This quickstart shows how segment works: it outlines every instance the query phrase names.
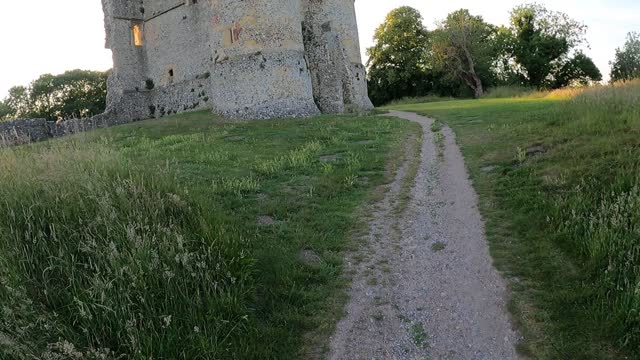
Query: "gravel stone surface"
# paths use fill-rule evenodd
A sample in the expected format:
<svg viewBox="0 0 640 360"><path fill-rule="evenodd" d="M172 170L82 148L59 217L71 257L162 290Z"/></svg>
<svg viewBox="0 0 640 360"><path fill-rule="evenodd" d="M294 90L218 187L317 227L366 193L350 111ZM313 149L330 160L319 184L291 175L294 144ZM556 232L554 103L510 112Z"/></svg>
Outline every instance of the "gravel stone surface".
<svg viewBox="0 0 640 360"><path fill-rule="evenodd" d="M431 128L432 120L412 113L392 112L391 115L419 123L423 130L423 141L420 154L409 154L409 160L414 156L421 156L415 183L411 189L403 187L403 179L412 173L410 161L405 161L387 190L384 199L372 207L368 235L359 251L349 255L347 262L347 271L353 278L346 314L331 340L329 359L502 359L520 359L514 348L520 337L513 329L506 307L508 296L506 283L492 265L484 232L484 224L478 209L477 196L471 185L461 152L457 146L453 132L446 125L441 131L444 137L444 156L439 157ZM397 203L410 190L411 199L409 205L399 211Z"/></svg>

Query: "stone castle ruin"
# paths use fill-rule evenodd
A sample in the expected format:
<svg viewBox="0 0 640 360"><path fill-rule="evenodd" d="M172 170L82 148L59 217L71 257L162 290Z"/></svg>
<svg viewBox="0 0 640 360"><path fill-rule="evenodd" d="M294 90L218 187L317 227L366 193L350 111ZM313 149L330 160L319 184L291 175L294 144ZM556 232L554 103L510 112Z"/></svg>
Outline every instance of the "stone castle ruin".
<svg viewBox="0 0 640 360"><path fill-rule="evenodd" d="M373 107L368 97L365 72L360 53L354 0L102 0L105 14L106 46L113 52L114 68L108 84L107 114L134 120L200 109L209 109L226 117L259 119L279 117L305 116L321 113L340 113L351 110L369 109Z"/></svg>

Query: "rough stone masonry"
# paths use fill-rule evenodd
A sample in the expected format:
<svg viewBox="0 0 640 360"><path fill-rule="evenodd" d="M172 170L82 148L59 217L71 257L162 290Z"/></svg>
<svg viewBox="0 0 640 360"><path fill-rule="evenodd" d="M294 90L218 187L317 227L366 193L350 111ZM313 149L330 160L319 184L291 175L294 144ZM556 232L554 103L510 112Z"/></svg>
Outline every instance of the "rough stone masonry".
<svg viewBox="0 0 640 360"><path fill-rule="evenodd" d="M365 110L373 107L368 97L365 70L361 60L354 0L102 0L105 15L106 47L112 50L114 67L108 82L107 114L112 117L131 120L162 116L191 110L208 109L226 117L259 119L304 116L322 113L340 113L351 110Z"/></svg>

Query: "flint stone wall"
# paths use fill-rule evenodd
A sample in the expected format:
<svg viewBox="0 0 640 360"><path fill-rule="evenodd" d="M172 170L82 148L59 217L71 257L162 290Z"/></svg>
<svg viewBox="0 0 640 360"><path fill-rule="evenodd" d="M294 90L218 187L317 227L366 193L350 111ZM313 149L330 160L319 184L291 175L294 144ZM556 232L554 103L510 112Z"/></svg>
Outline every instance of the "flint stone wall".
<svg viewBox="0 0 640 360"><path fill-rule="evenodd" d="M31 143L91 130L95 129L108 127L132 122L132 120L106 115L99 115L86 119L76 119L58 123L44 119L23 119L11 121L4 121L0 122L0 146L11 146Z"/></svg>

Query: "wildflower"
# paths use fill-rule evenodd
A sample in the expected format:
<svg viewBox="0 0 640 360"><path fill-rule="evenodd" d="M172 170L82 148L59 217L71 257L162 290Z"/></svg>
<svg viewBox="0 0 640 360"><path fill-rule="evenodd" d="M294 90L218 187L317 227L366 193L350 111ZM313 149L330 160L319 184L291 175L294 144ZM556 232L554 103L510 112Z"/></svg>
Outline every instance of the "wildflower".
<svg viewBox="0 0 640 360"><path fill-rule="evenodd" d="M170 280L175 277L175 275L172 271L168 271L168 270L164 272L164 276L166 280Z"/></svg>
<svg viewBox="0 0 640 360"><path fill-rule="evenodd" d="M163 328L168 328L171 324L172 320L172 316L171 315L167 315L162 317L163 324Z"/></svg>

